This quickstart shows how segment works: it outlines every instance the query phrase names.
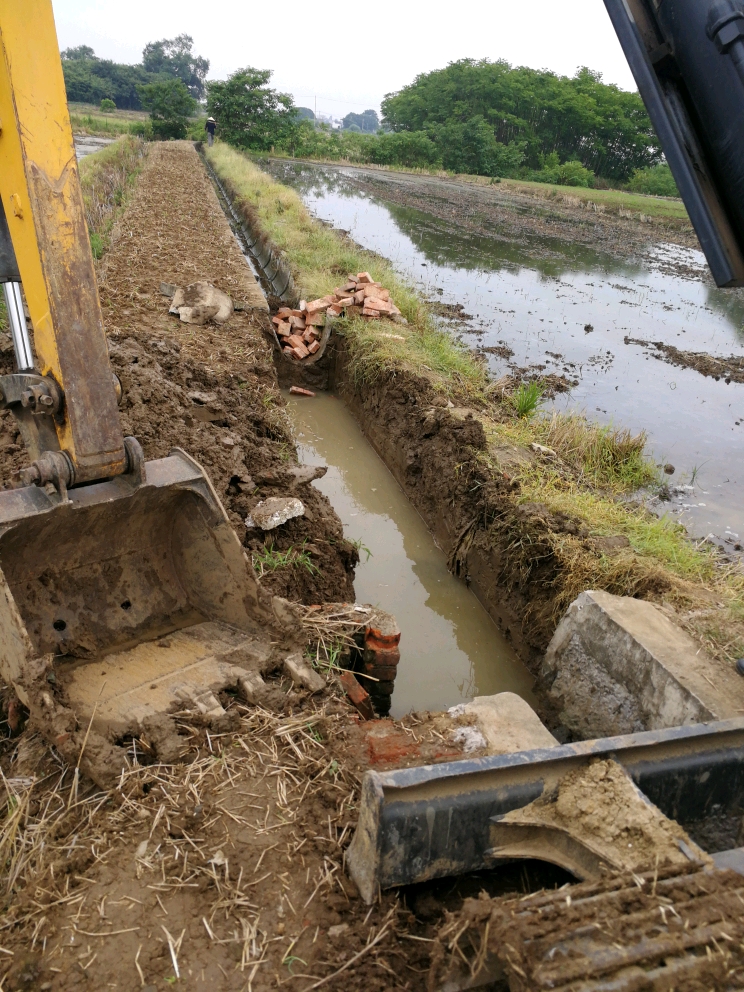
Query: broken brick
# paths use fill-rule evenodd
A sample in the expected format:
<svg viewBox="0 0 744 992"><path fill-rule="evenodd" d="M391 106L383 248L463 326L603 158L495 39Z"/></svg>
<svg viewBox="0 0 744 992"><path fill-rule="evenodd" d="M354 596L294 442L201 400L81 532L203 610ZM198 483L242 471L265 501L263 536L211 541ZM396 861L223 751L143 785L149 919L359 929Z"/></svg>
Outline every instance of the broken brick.
<svg viewBox="0 0 744 992"><path fill-rule="evenodd" d="M374 712L369 695L365 689L361 686L352 673L346 671L341 673L340 677L340 681L349 700L365 720L374 720Z"/></svg>
<svg viewBox="0 0 744 992"><path fill-rule="evenodd" d="M294 385L289 388L290 394L296 395L300 395L310 397L315 397L315 392L311 390L301 387Z"/></svg>
<svg viewBox="0 0 744 992"><path fill-rule="evenodd" d="M372 297L365 300L365 307L368 309L376 310L383 313L389 313L392 305L388 302L377 298Z"/></svg>
<svg viewBox="0 0 744 992"><path fill-rule="evenodd" d="M371 275L367 272L361 272L357 274L357 281L360 283L371 283L374 281Z"/></svg>

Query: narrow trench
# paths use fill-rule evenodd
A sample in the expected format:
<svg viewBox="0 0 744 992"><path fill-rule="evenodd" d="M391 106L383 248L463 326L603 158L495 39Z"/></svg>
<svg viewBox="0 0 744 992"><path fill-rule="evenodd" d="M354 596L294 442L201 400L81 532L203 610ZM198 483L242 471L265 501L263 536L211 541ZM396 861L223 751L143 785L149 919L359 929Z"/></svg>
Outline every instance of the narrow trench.
<svg viewBox="0 0 744 992"><path fill-rule="evenodd" d="M332 393L317 393L313 399L288 396L288 409L294 425L300 460L304 463L329 465L327 475L313 484L327 496L343 524L346 538L360 544L360 559L354 583L357 601L371 603L395 615L401 629L401 657L390 713L397 718L412 709L440 710L477 696L511 690L533 704L532 677L472 592L447 570L445 557L421 518L369 442L344 402Z"/></svg>
<svg viewBox="0 0 744 992"><path fill-rule="evenodd" d="M357 601L375 605L395 616L401 629L400 659L390 715L397 718L412 710L441 710L476 697L510 690L537 707L532 690L534 679L474 594L448 570L445 555L341 398L330 392L318 391L313 399L286 395L301 464L328 465L326 477L313 483L328 498L342 522L347 540L360 543L360 560L353 583ZM226 217L248 264L266 292L267 281L252 254L244 230L226 195L202 157Z"/></svg>

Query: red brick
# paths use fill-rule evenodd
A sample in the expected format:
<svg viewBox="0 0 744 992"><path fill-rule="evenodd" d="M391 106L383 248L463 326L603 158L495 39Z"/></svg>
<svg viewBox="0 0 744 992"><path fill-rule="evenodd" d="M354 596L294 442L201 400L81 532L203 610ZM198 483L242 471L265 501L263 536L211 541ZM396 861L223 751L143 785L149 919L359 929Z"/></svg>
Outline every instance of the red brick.
<svg viewBox="0 0 744 992"><path fill-rule="evenodd" d="M312 314L326 310L329 305L333 302L333 296L327 296L307 303L306 307L307 313Z"/></svg>
<svg viewBox="0 0 744 992"><path fill-rule="evenodd" d="M311 355L315 354L320 348L320 344L318 341L314 341L308 345L308 350Z"/></svg>
<svg viewBox="0 0 744 992"><path fill-rule="evenodd" d="M293 348L293 353L298 359L302 359L308 357L309 353L308 349L305 346L302 342Z"/></svg>
<svg viewBox="0 0 744 992"><path fill-rule="evenodd" d="M354 301L354 297L343 297L338 300L338 306L344 308L353 305Z"/></svg>
<svg viewBox="0 0 744 992"><path fill-rule="evenodd" d="M313 326L323 326L325 322L325 315L323 311L319 311L314 314L308 314L305 321L306 327Z"/></svg>
<svg viewBox="0 0 744 992"><path fill-rule="evenodd" d="M365 293L363 289L355 293L353 298L356 305L363 305L365 297Z"/></svg>
<svg viewBox="0 0 744 992"><path fill-rule="evenodd" d="M413 738L397 728L390 720L377 720L367 728L367 746L370 764L396 766L420 759L420 748Z"/></svg>
<svg viewBox="0 0 744 992"><path fill-rule="evenodd" d="M371 283L374 281L371 275L367 272L361 272L357 274L357 281L360 283Z"/></svg>
<svg viewBox="0 0 744 992"><path fill-rule="evenodd" d="M303 340L300 334L295 333L289 336L287 340L289 345L294 348L303 345Z"/></svg>
<svg viewBox="0 0 744 992"><path fill-rule="evenodd" d="M279 324L276 327L277 334L282 336L291 334L291 326L288 322L284 321Z"/></svg>
<svg viewBox="0 0 744 992"><path fill-rule="evenodd" d="M388 302L378 298L370 297L365 300L365 307L368 309L373 309L383 313L389 313L391 309L391 304Z"/></svg>
<svg viewBox="0 0 744 992"><path fill-rule="evenodd" d="M305 330L305 320L303 316L293 315L289 317L289 322L292 327L298 330Z"/></svg>
<svg viewBox="0 0 744 992"><path fill-rule="evenodd" d="M374 712L369 695L356 679L352 673L348 672L342 672L340 676L341 683L348 698L365 720L374 720Z"/></svg>
<svg viewBox="0 0 744 992"><path fill-rule="evenodd" d="M339 316L341 313L341 307L336 304L331 304L326 311L328 315L335 316Z"/></svg>
<svg viewBox="0 0 744 992"><path fill-rule="evenodd" d="M293 356L293 350L290 346L286 346L282 349L284 354L289 356Z"/></svg>
<svg viewBox="0 0 744 992"><path fill-rule="evenodd" d="M380 312L376 310L365 307L362 312L362 315L369 318L378 319L380 318Z"/></svg>
<svg viewBox="0 0 744 992"><path fill-rule="evenodd" d="M296 395L300 395L310 397L315 397L316 393L311 390L301 387L294 385L289 388L290 394Z"/></svg>

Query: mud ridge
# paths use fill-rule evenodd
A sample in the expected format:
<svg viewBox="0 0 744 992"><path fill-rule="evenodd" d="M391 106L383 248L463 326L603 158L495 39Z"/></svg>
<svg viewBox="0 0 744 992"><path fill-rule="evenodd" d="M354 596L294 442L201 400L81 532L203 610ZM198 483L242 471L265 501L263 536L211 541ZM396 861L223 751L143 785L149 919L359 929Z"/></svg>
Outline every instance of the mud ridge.
<svg viewBox="0 0 744 992"><path fill-rule="evenodd" d="M735 355L724 357L713 356L703 352L684 351L663 342L652 342L625 336L624 343L655 349L652 353L653 357L665 361L674 366L692 369L707 377L711 377L717 380L723 379L727 384L731 382L744 383L744 357Z"/></svg>

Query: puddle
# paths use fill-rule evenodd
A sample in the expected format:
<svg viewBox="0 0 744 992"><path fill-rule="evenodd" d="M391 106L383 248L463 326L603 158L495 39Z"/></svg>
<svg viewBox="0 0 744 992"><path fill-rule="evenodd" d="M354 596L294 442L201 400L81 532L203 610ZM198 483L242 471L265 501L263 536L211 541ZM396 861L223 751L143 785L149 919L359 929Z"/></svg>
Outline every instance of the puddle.
<svg viewBox="0 0 744 992"><path fill-rule="evenodd" d="M78 161L90 154L92 154L112 143L115 139L86 135L74 135L74 140L76 155Z"/></svg>
<svg viewBox="0 0 744 992"><path fill-rule="evenodd" d="M473 594L447 571L445 556L383 462L378 457L343 402L330 394L318 394L313 400L287 396L302 463L329 465L326 477L313 483L328 497L344 525L344 536L363 545L354 585L358 602L370 602L395 615L401 627L401 656L391 712L397 718L413 708L439 710L476 696L511 690L535 705L530 689L533 679Z"/></svg>
<svg viewBox="0 0 744 992"><path fill-rule="evenodd" d="M705 378L693 370L677 368L653 357L645 347L624 342L625 337L664 342L685 350L726 356L744 353L744 294L717 289L701 278L686 278L668 273L669 262L682 262L690 273L705 271L701 252L660 244L635 261L620 262L606 253L547 236L528 233L516 240L494 231L493 237L474 235L429 213L384 200L385 184L396 182L394 174L374 173L376 195L360 191L351 180L357 170L272 161L269 168L277 178L295 187L316 216L347 232L360 244L385 256L430 299L463 304L470 321L448 325L472 347L494 347L503 342L514 352L513 363L567 375L578 384L551 404L559 409L582 409L594 420L646 431L655 461L676 466L670 484L681 488L659 510L676 516L696 538L712 534L730 547L732 533L744 533L744 385ZM490 354L487 359L496 376L509 370L504 361Z"/></svg>

